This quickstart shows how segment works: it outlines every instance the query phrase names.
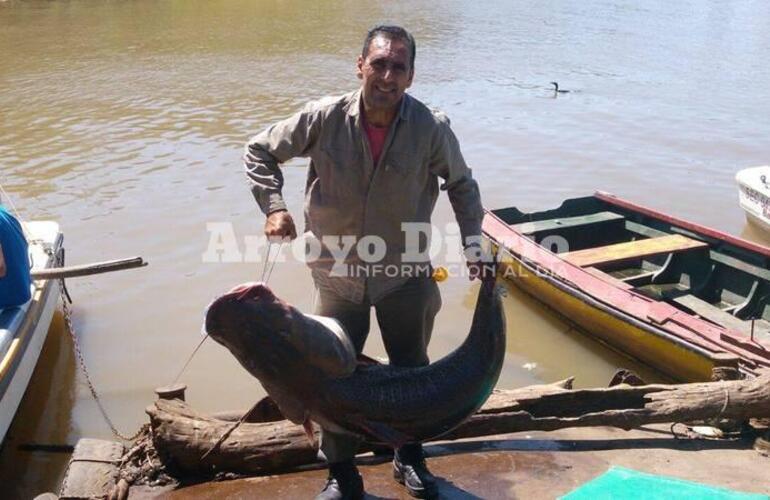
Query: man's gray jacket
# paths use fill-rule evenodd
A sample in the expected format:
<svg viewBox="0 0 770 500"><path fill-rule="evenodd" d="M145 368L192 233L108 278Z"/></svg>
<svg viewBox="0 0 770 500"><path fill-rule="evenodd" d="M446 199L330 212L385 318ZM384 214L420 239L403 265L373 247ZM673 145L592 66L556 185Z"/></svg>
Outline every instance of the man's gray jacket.
<svg viewBox="0 0 770 500"><path fill-rule="evenodd" d="M429 223L439 190L439 178L444 181L440 188L447 191L464 243L480 235L483 213L478 186L464 160L448 119L443 113L433 112L415 98L404 94L398 115L391 125L378 164L374 165L363 126L359 90L339 97L329 97L309 103L302 111L270 127L250 140L246 147L244 161L252 192L260 208L266 215L286 208L282 195L283 179L279 164L295 157L310 157L305 194L305 229L316 248L321 239L326 243L340 237L354 238L356 242L367 236L379 238L387 245L385 255L376 262L364 262L354 246L343 268L332 269L333 259L328 247L322 244L322 258L310 263L314 279L321 280L341 296L353 302L361 302L366 294L372 304L405 282L413 274L423 274L430 266L426 256L419 262L403 262L402 254L407 251L402 222ZM344 269L346 276L336 276Z"/></svg>

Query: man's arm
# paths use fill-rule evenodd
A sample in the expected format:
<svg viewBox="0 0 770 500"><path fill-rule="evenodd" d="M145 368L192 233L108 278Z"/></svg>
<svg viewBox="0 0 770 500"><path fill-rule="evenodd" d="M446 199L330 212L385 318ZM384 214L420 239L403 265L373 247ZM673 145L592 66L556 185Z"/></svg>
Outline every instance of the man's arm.
<svg viewBox="0 0 770 500"><path fill-rule="evenodd" d="M319 121L315 112L308 106L300 112L270 127L250 140L245 149L244 162L246 173L254 197L262 212L266 215L265 234L271 236L296 238L296 230L292 219L286 210L286 205L282 196L283 176L279 165L295 157L306 156L317 137Z"/></svg>
<svg viewBox="0 0 770 500"><path fill-rule="evenodd" d="M449 126L449 120L442 116L439 120L438 134L435 138L430 167L431 172L445 180L440 189L446 190L460 230L464 248L480 246L481 237L481 227L483 216L483 209L478 186L464 160L456 137ZM480 275L481 270L476 263L469 261L469 266L471 273L471 279Z"/></svg>
<svg viewBox="0 0 770 500"><path fill-rule="evenodd" d="M2 247L2 245L0 245L0 278L3 278L6 274L7 270L3 252Z"/></svg>

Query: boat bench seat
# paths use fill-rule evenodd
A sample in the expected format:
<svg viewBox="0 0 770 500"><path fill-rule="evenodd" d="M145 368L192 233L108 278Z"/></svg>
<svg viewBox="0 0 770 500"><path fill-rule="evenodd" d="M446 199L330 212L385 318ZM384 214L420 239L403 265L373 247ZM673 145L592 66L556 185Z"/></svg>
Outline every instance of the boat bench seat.
<svg viewBox="0 0 770 500"><path fill-rule="evenodd" d="M558 218L544 220L531 222L527 222L511 225L512 228L518 232L529 235L545 232L549 232L566 228L575 228L583 226L591 226L602 223L624 219L624 216L613 212L605 211L589 215Z"/></svg>
<svg viewBox="0 0 770 500"><path fill-rule="evenodd" d="M743 272L751 275L765 281L770 281L770 270L752 264L722 253L712 250L709 253L710 259L720 264Z"/></svg>
<svg viewBox="0 0 770 500"><path fill-rule="evenodd" d="M691 310L696 314L701 317L731 330L738 332L747 337L751 334L751 320L743 320L693 295L684 295L673 299L674 302ZM756 339L770 339L770 323L763 320L755 320L754 333Z"/></svg>
<svg viewBox="0 0 770 500"><path fill-rule="evenodd" d="M706 243L677 234L626 242L560 254L563 258L569 262L582 267L602 265L677 252L709 247Z"/></svg>

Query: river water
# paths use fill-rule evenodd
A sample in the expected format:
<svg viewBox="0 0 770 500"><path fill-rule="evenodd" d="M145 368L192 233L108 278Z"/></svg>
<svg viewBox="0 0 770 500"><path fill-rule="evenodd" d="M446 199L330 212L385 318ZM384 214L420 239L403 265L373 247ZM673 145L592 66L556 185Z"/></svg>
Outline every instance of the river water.
<svg viewBox="0 0 770 500"><path fill-rule="evenodd" d="M357 88L353 65L367 27L382 21L398 22L412 31L419 44L412 95L448 113L489 208L515 205L528 211L556 206L564 199L602 190L766 244L769 239L744 223L732 177L738 169L770 162L770 68L770 3L764 1L632 0L441 2L271 1L265 0L67 1L49 2L0 0L0 180L26 219L55 219L62 225L70 264L142 254L149 268L70 281L76 330L91 376L117 426L128 434L147 419L142 410L153 398L153 388L171 381L199 339L204 308L216 294L240 282L259 278L262 261L252 255L237 263L203 262L210 238L207 223L231 223L238 238L259 234L262 222L245 184L240 158L245 139L312 99ZM24 498L57 487L67 456L17 451L21 443L74 443L81 436L111 437L76 367L71 345L57 320L0 460L0 477L7 495ZM656 376L574 332L539 305L511 290L506 302L510 346L500 386L510 387L576 375L578 386L604 385L618 366L634 367L653 380ZM203 411L248 407L263 391L224 349L208 341L183 375L191 405ZM434 359L456 347L467 332L476 289L462 278L452 278L441 284L444 303L429 352ZM270 282L278 294L304 310L314 300L308 271L300 262L277 262ZM303 160L287 165L285 194L291 211L300 218L305 169ZM434 218L439 226L453 219L447 200L442 196ZM384 352L375 327L366 350L376 357ZM554 96L551 80L572 92Z"/></svg>

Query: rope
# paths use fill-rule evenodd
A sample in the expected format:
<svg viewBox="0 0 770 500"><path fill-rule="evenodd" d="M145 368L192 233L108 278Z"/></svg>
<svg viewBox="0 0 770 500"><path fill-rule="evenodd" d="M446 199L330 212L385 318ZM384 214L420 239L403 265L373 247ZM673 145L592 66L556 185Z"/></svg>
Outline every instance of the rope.
<svg viewBox="0 0 770 500"><path fill-rule="evenodd" d="M268 240L268 245L266 254L263 263L260 281L267 284L272 274L273 269L283 247L284 241L281 242L276 253L271 260L270 256L273 243ZM259 401L248 410L241 416L241 418L225 431L215 443L201 456L200 460L202 461L225 441L245 420L259 405ZM207 335L201 342L193 353L193 355L208 337ZM314 297L313 302L316 302Z"/></svg>
<svg viewBox="0 0 770 500"><path fill-rule="evenodd" d="M722 407L719 413L714 419L718 421L721 417L726 409L727 409L729 402L729 393L727 389L728 388L722 388L724 389L725 399Z"/></svg>
<svg viewBox="0 0 770 500"><path fill-rule="evenodd" d="M259 401L248 410L241 416L241 418L225 431L219 439L202 455L200 460L203 461L208 455L222 444L230 435L235 429L241 425L252 412L256 409L259 404Z"/></svg>
<svg viewBox="0 0 770 500"><path fill-rule="evenodd" d="M679 422L673 422L670 427L670 433L671 433L675 440L680 440L685 438L680 437L675 431L675 426L680 425L686 425Z"/></svg>

